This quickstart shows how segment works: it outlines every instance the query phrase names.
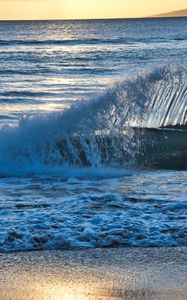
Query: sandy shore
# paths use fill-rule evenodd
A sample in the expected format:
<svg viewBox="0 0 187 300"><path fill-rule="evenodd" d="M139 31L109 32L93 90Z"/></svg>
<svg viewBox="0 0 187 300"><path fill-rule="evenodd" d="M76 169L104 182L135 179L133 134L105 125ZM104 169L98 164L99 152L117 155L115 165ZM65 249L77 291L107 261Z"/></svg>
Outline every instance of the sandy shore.
<svg viewBox="0 0 187 300"><path fill-rule="evenodd" d="M87 299L92 300L100 300L139 299L144 300L149 299L154 300L161 299L176 300L187 299L187 248L122 248L118 249L102 249L74 251L52 251L0 254L0 299L3 300L46 300L50 299L55 300L71 300L76 299L83 300Z"/></svg>

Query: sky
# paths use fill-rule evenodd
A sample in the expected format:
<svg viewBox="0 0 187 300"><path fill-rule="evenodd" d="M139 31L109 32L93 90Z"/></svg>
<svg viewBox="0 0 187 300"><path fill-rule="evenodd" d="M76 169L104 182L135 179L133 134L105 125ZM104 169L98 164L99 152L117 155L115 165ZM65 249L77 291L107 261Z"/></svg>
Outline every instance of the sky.
<svg viewBox="0 0 187 300"><path fill-rule="evenodd" d="M75 19L110 18L123 18L140 17L149 16L165 12L168 12L187 8L187 4L186 0L0 0L0 20L42 19Z"/></svg>

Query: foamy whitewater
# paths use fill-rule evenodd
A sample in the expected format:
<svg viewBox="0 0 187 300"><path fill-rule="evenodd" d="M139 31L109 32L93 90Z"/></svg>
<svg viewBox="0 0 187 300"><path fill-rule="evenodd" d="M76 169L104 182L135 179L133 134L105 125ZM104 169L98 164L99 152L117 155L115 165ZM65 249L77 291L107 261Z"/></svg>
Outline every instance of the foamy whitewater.
<svg viewBox="0 0 187 300"><path fill-rule="evenodd" d="M0 252L54 249L72 249L98 247L151 246L187 246L187 219L186 215L187 201L187 70L186 66L187 52L187 18L164 19L86 21L0 22L0 57L1 61L0 94Z"/></svg>

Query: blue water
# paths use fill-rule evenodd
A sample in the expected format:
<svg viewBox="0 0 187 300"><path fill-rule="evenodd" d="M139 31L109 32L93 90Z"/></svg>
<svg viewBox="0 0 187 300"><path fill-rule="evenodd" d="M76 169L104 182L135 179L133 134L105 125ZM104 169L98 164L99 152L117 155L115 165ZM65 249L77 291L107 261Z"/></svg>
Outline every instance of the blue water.
<svg viewBox="0 0 187 300"><path fill-rule="evenodd" d="M186 140L187 108L187 18L169 18L165 19L137 19L123 20L0 22L0 222L0 251L15 251L41 249L71 249L95 247L136 246L170 246L187 245L186 211L187 201ZM142 132L138 133L135 128L140 128Z"/></svg>
<svg viewBox="0 0 187 300"><path fill-rule="evenodd" d="M1 75L0 86L0 98L1 124L8 123L14 124L24 114L33 114L44 111L59 110L71 105L76 101L82 99L88 100L106 89L113 81L122 80L126 76L133 75L148 68L152 69L161 64L178 65L186 65L187 48L186 44L187 34L186 18L175 19L114 20L104 21L75 21L65 22L61 21L39 22L0 22L0 71Z"/></svg>

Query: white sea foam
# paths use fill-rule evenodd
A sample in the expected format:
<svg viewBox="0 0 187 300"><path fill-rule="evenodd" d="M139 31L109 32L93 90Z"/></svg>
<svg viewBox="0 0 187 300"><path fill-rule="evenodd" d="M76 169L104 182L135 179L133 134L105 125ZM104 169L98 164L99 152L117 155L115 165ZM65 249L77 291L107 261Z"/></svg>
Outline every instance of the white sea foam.
<svg viewBox="0 0 187 300"><path fill-rule="evenodd" d="M68 179L57 177L19 178L8 178L0 179L1 188L0 193L0 251L5 252L9 251L55 249L71 249L97 247L132 246L186 246L186 197L187 193L186 178L186 172L176 172L172 174L166 171L148 172L135 172L114 178L92 178L88 179L72 177Z"/></svg>

